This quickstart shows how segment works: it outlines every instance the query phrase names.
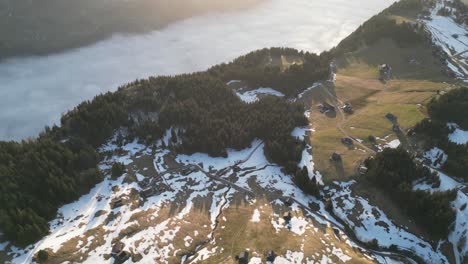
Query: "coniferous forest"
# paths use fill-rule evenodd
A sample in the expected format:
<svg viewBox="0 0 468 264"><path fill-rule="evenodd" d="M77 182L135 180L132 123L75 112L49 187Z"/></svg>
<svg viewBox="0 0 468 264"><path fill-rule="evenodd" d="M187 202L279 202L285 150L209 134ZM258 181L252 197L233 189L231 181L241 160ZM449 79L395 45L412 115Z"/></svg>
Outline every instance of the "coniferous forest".
<svg viewBox="0 0 468 264"><path fill-rule="evenodd" d="M449 140L449 134L455 129L448 126L449 123L454 123L460 126L461 129L468 130L468 118L465 116L468 111L468 87L461 87L463 88L454 89L432 100L428 104L428 110L430 118L424 120L415 127L415 131L420 139L422 139L428 149L436 146L443 150L447 154L448 158L446 162L442 165L442 169L446 172L450 174L466 180L468 176L466 172L468 169L468 144L460 145Z"/></svg>
<svg viewBox="0 0 468 264"><path fill-rule="evenodd" d="M417 190L413 190L413 182L417 180L426 179L430 179L436 177L430 169L416 162L412 156L403 148L393 149L388 148L380 152L376 156L365 161L365 165L369 169L365 177L376 186L381 189L409 215L429 233L436 238L446 238L449 232L449 227L455 219L456 214L451 207L450 202L454 200L456 196L456 191L438 192L431 193L427 191Z"/></svg>

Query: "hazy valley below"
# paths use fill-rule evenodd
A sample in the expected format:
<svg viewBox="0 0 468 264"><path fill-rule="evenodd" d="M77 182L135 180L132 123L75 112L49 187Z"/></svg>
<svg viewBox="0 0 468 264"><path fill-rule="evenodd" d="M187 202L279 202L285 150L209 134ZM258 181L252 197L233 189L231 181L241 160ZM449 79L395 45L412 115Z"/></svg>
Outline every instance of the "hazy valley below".
<svg viewBox="0 0 468 264"><path fill-rule="evenodd" d="M393 0L368 0L356 2L340 0L317 1L305 0L286 1L282 0L270 0L246 10L226 13L217 13L191 18L171 24L163 29L146 34L136 35L117 34L108 39L92 45L67 51L59 54L21 58L11 58L0 62L0 121L3 125L0 129L0 138L6 140L18 140L35 136L46 125L58 124L61 114L72 108L80 102L91 98L100 93L114 90L121 85L137 79L155 75L171 75L204 70L215 64L229 61L247 52L265 47L278 46L290 47L315 52L323 51L331 48L353 31L363 22L394 2Z"/></svg>

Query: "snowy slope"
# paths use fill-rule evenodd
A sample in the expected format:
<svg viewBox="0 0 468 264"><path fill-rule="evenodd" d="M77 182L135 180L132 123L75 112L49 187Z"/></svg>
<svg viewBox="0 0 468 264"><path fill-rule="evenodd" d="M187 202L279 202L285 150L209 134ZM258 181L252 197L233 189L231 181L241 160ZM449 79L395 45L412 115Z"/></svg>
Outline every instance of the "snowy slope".
<svg viewBox="0 0 468 264"><path fill-rule="evenodd" d="M466 192L466 184L458 182L441 172L437 171L441 183L439 187L435 188L429 184L421 183L415 185L413 189L425 190L433 192L438 191L457 190L457 196L452 203L452 207L457 213L455 222L452 230L449 235L449 240L454 246L453 250L457 263L461 264L464 263L464 259L468 256L468 209L466 208L468 204L468 196Z"/></svg>
<svg viewBox="0 0 468 264"><path fill-rule="evenodd" d="M252 142L252 147L240 151L228 150L228 158L212 158L203 154L179 155L172 162L168 163L170 151L161 147L161 143L148 147L140 144L136 141L130 142L120 147L111 142L101 147L102 151L114 151L119 154L103 161L100 166L102 171L107 174L112 164L117 161L127 164L127 173L116 179L107 178L78 200L59 209L58 217L50 222L51 233L42 240L26 249L19 249L4 243L0 244L0 251L5 251L12 259L12 263L31 263L34 256L39 250L47 250L56 261L62 262L66 260L75 263L111 263L115 261L109 255L114 244L118 241L125 243L125 249L134 256L125 263L165 263L183 260L187 263L196 263L224 253L221 241L222 230L236 223L230 223L228 215L222 213L241 197L246 202L245 208L252 208L251 213L246 217L252 225L265 224L276 231L277 236L293 236L303 246L297 247L293 246L283 253L279 252L276 263L288 263L303 260L314 261L323 260L329 263L344 262L350 259L350 253L355 251L356 246L350 243L341 243L337 237L333 237L319 230L326 230L328 223L320 216L302 211L311 202L319 203L315 198L303 194L292 181L290 176L284 174L279 167L268 162L263 153L263 143L259 140ZM317 249L324 248L315 254L305 253L301 249L310 238L319 238ZM141 197L142 184L147 180L160 191L146 199ZM294 217L287 224L282 217L273 207L282 211L290 211ZM270 195L269 202L262 202L250 194L255 189L255 193L262 193ZM284 204L283 197L291 197L301 204L295 203L290 207ZM254 262L263 257L262 253L252 250L251 255ZM201 166L185 175L182 168L198 166L201 162ZM113 208L113 203L120 198L124 201L122 206ZM201 204L206 204L206 213L199 214ZM128 175L136 173L136 180L128 182ZM239 171L234 174L233 165L239 166ZM364 257L363 253L351 253L356 256ZM153 162L141 163L147 158ZM175 206L177 211L168 210ZM368 252L365 258L372 258Z"/></svg>
<svg viewBox="0 0 468 264"><path fill-rule="evenodd" d="M440 9L445 6L443 1L439 0L438 2L432 11L430 21L422 20L426 25L427 30L431 33L434 43L443 49L444 52L449 56L450 60L447 65L458 77L468 83L468 28L464 25L456 23L451 16L441 16L437 14Z"/></svg>
<svg viewBox="0 0 468 264"><path fill-rule="evenodd" d="M395 256L385 251L369 251L355 242L346 234L342 225L328 214L322 201L303 193L294 183L291 176L284 174L280 167L269 162L263 153L264 144L259 140L252 142L251 147L240 151L228 150L227 158L214 158L201 154L171 156L169 149L163 148L161 142L151 146L144 146L135 141L129 142L121 147L116 146L112 141L101 147L102 152L114 150L117 154L103 161L100 166L105 174L116 160L127 163L128 172L117 179L107 178L78 200L59 209L59 216L50 222L51 234L25 250L16 248L4 243L0 245L0 251L5 251L12 259L12 263L30 263L37 252L42 249L47 250L52 258L60 262L68 261L76 263L114 263L109 251L118 240L125 244L125 249L133 256L125 263L167 263L172 262L195 263L221 256L233 258L233 254L227 252L223 241L233 236L222 232L239 226L239 216L251 230L261 227L274 232L269 235L295 242L277 253L276 263L344 263L352 260L374 260L380 262L392 261ZM393 241L402 247L414 248L419 255L441 258L440 253L424 246L424 241L407 233L392 232L382 234L381 241ZM321 175L314 170L312 152L309 145L304 151L303 160L300 165L305 165L319 181ZM249 246L251 263L265 262L264 254ZM139 192L149 183L157 189L157 193L146 199ZM366 241L378 232L367 232L356 230L359 239ZM304 134L311 128L297 128L293 134L305 139ZM360 203L370 208L368 204L358 198L350 198L353 203ZM393 230L399 230L382 214L382 218ZM124 201L122 206L113 208L113 203L120 198ZM362 224L371 226L373 222L367 218L362 219ZM283 216L284 211L291 213L291 220L286 220ZM419 242L416 246L408 245L409 241ZM131 174L136 174L135 180L128 180ZM310 204L316 204L317 208L311 211ZM347 192L347 187L343 186L342 192ZM245 215L236 215L246 210ZM282 243L274 247L283 248ZM191 168L187 175L185 168Z"/></svg>

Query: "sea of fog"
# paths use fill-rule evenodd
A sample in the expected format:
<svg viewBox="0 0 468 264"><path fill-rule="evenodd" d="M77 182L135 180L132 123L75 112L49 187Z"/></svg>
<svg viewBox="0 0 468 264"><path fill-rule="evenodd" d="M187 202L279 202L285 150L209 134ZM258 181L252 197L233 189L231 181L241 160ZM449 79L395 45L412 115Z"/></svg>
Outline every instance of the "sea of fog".
<svg viewBox="0 0 468 264"><path fill-rule="evenodd" d="M236 13L219 13L189 19L175 23L163 29L149 34L136 36L118 35L93 45L55 55L7 60L0 63L0 140L18 140L35 136L47 125L58 124L61 114L72 108L84 100L89 99L102 92L116 90L119 85L127 83L137 78L142 78L154 75L171 75L203 70L214 64L229 61L247 52L265 47L280 46L291 47L314 52L320 52L331 48L353 31L363 22L388 6L396 0L267 0L262 4L249 10Z"/></svg>

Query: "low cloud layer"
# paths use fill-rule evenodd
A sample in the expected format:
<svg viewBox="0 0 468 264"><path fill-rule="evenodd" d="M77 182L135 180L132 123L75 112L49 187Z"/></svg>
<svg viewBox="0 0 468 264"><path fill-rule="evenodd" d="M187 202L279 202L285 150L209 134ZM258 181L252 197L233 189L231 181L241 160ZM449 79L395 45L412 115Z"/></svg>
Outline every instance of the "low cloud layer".
<svg viewBox="0 0 468 264"><path fill-rule="evenodd" d="M316 52L330 49L359 26L363 22L391 4L395 0L366 0L360 1L338 0L269 0L255 8L241 13L216 14L190 19L176 23L162 30L147 35L131 36L117 36L94 45L51 56L8 60L0 63L0 140L18 140L34 136L46 125L59 124L60 115L84 100L91 99L99 93L116 90L118 86L136 79L157 75L169 75L204 70L215 64L228 61L247 52L265 47L279 46L290 47Z"/></svg>

